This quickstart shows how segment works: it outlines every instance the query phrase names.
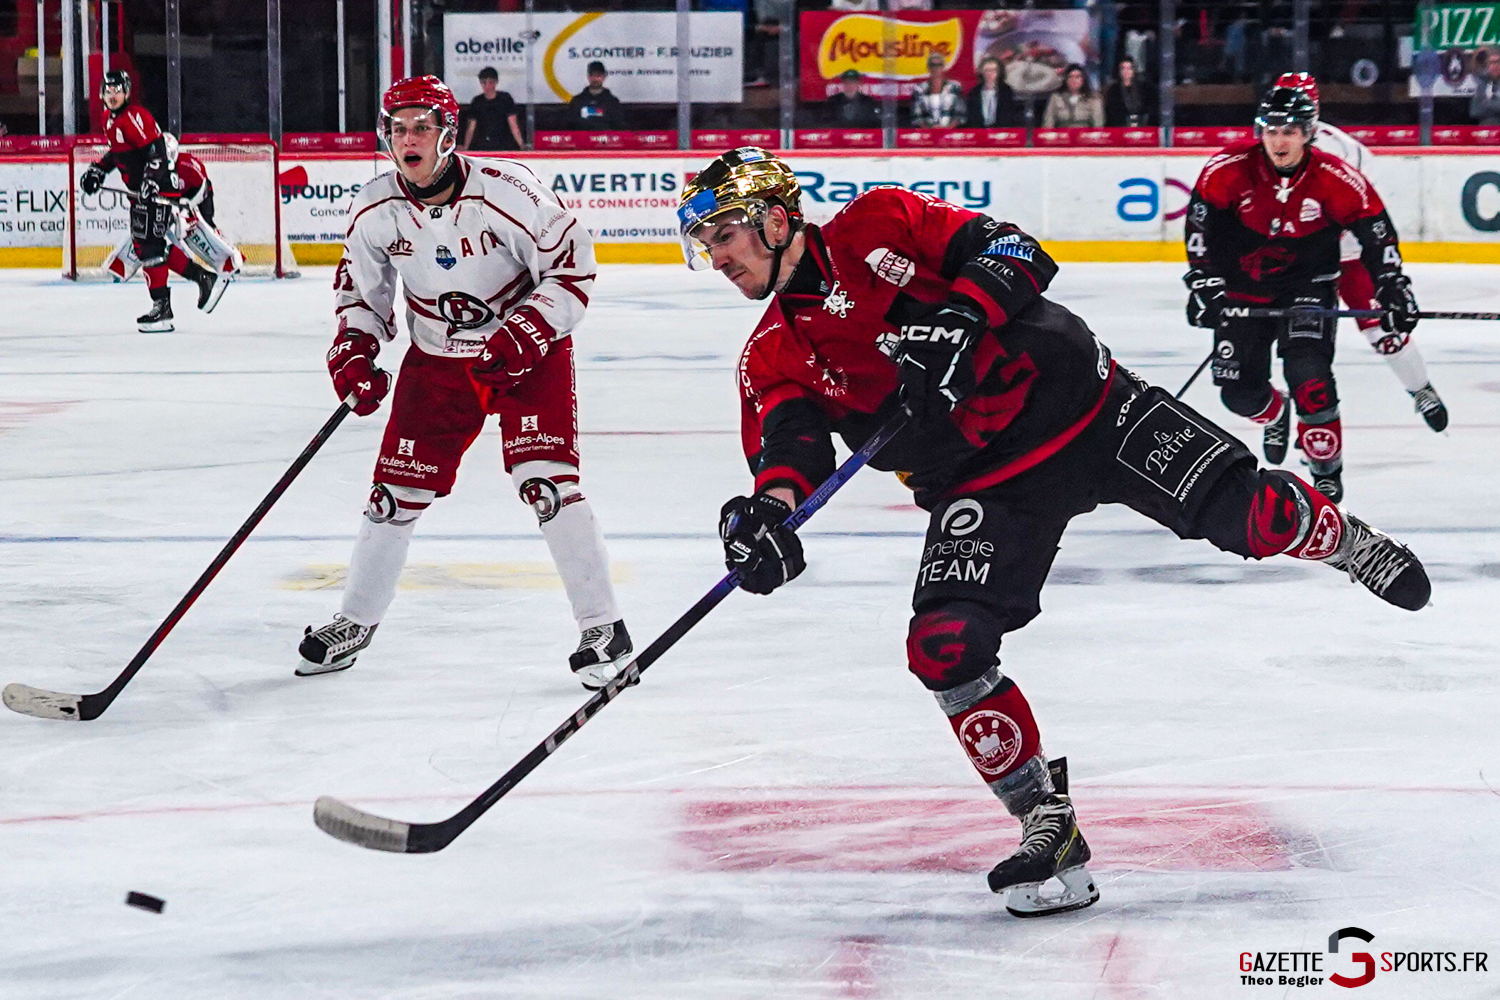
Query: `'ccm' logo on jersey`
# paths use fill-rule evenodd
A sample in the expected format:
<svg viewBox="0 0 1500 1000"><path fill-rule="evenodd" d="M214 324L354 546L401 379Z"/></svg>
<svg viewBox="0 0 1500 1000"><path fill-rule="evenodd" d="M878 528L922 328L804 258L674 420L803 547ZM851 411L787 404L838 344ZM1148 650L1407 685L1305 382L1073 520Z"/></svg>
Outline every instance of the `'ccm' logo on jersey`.
<svg viewBox="0 0 1500 1000"><path fill-rule="evenodd" d="M939 343L946 340L958 346L963 343L965 332L963 328L951 329L939 326L927 326L917 325L903 328L903 338L910 341Z"/></svg>

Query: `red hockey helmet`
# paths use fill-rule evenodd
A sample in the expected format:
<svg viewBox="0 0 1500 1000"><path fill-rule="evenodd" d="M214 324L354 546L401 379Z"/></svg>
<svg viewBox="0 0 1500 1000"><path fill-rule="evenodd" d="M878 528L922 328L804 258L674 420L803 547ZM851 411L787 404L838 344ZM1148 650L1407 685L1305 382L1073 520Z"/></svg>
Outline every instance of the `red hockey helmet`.
<svg viewBox="0 0 1500 1000"><path fill-rule="evenodd" d="M1311 99L1315 112L1320 109L1320 99L1316 79L1311 73L1303 72L1289 72L1281 75L1276 82L1275 86L1289 88L1300 91Z"/></svg>

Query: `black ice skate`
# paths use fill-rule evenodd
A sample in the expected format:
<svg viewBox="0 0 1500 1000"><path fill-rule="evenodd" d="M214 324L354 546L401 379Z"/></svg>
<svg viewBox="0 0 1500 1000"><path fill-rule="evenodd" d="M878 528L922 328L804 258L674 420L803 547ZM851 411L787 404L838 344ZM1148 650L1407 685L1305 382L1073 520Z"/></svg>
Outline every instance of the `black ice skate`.
<svg viewBox="0 0 1500 1000"><path fill-rule="evenodd" d="M1377 596L1394 605L1412 611L1419 610L1428 604L1431 594L1430 582L1421 563L1410 550L1389 536L1352 515L1344 511L1344 536L1337 551L1323 562L1330 566L1347 572L1351 580L1359 582Z"/></svg>
<svg viewBox="0 0 1500 1000"><path fill-rule="evenodd" d="M1265 425L1263 435L1263 449L1268 464L1280 465L1286 458L1290 436L1290 424L1292 407L1290 401L1284 399L1281 413L1276 419Z"/></svg>
<svg viewBox="0 0 1500 1000"><path fill-rule="evenodd" d="M298 649L303 661L294 672L298 676L310 676L345 670L354 664L359 653L368 646L378 625L362 626L337 613L332 622L315 630L308 625Z"/></svg>
<svg viewBox="0 0 1500 1000"><path fill-rule="evenodd" d="M1417 411L1434 432L1443 432L1448 424L1448 410L1430 383L1420 388L1410 392Z"/></svg>
<svg viewBox="0 0 1500 1000"><path fill-rule="evenodd" d="M198 308L206 313L212 313L226 289L231 276L221 272L210 271L194 263L186 276L198 286Z"/></svg>
<svg viewBox="0 0 1500 1000"><path fill-rule="evenodd" d="M160 295L153 292L153 305L151 311L137 318L139 332L145 333L168 332L174 332L173 314L169 292L164 288L159 291L168 293Z"/></svg>
<svg viewBox="0 0 1500 1000"><path fill-rule="evenodd" d="M1091 851L1078 828L1071 802L1065 794L1054 793L1045 796L1021 818L1023 836L1019 849L989 872L988 882L992 892L1007 892L1006 909L1017 917L1030 917L1062 913L1087 907L1099 899L1099 891L1085 865L1091 858ZM1043 892L1051 880L1061 884L1061 891Z"/></svg>
<svg viewBox="0 0 1500 1000"><path fill-rule="evenodd" d="M578 648L569 658L569 666L585 688L592 691L600 690L616 677L633 650L633 645L625 624L622 620L609 624L587 628L583 631Z"/></svg>

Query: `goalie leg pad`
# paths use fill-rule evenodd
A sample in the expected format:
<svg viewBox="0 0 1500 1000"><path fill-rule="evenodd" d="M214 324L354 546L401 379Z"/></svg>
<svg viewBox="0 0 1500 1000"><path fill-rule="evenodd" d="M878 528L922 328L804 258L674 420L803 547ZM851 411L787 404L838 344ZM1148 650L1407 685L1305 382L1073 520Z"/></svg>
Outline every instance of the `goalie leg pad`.
<svg viewBox="0 0 1500 1000"><path fill-rule="evenodd" d="M105 260L102 266L115 282L125 282L131 279L140 269L143 264L135 252L133 238L127 235Z"/></svg>
<svg viewBox="0 0 1500 1000"><path fill-rule="evenodd" d="M532 507L567 594L580 631L617 622L622 619L610 577L608 556L600 528L586 499L580 490L577 465L551 461L527 461L512 466L512 477L521 498Z"/></svg>

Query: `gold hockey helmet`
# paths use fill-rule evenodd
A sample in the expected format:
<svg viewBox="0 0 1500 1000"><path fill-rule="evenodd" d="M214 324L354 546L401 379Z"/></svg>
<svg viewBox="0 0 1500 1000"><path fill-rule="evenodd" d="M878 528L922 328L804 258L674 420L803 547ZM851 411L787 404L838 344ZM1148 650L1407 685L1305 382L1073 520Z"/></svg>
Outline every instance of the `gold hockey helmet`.
<svg viewBox="0 0 1500 1000"><path fill-rule="evenodd" d="M775 155L757 147L742 147L719 155L683 187L678 210L680 233L685 260L692 270L701 270L710 266L708 249L694 234L707 222L725 213L737 210L744 213L746 222L756 228L769 249L784 250L786 246L774 247L766 239L763 225L771 204L780 205L788 214L794 232L804 222L800 204L800 186L793 171Z"/></svg>

